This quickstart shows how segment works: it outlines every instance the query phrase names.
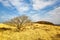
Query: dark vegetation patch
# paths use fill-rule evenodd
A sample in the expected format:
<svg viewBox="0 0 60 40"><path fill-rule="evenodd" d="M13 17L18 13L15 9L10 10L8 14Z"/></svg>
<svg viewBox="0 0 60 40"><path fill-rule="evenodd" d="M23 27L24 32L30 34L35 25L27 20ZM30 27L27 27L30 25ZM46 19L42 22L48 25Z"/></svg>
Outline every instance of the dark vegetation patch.
<svg viewBox="0 0 60 40"><path fill-rule="evenodd" d="M51 36L52 40L60 40L60 34L56 34L56 35L52 37Z"/></svg>
<svg viewBox="0 0 60 40"><path fill-rule="evenodd" d="M4 28L0 28L0 32L1 31L11 30L11 28L6 28L2 27Z"/></svg>
<svg viewBox="0 0 60 40"><path fill-rule="evenodd" d="M36 23L43 24L54 25L52 22L44 21L37 21L39 22L34 22Z"/></svg>
<svg viewBox="0 0 60 40"><path fill-rule="evenodd" d="M58 38L60 38L60 34L58 34L54 35Z"/></svg>

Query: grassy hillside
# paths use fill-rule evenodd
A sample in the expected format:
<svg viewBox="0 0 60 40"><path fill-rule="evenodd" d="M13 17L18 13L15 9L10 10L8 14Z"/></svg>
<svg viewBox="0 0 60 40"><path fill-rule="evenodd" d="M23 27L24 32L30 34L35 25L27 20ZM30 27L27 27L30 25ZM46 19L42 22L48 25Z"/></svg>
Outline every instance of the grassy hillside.
<svg viewBox="0 0 60 40"><path fill-rule="evenodd" d="M1 29L0 34L0 40L60 40L60 26L47 25L43 24L33 23L34 24L29 25L31 24L26 24L25 27L22 28L22 31L18 32L17 32L10 30L6 30L2 31ZM4 24L0 24L0 28L5 27L10 27L8 28L12 27L12 29L16 27L14 27Z"/></svg>

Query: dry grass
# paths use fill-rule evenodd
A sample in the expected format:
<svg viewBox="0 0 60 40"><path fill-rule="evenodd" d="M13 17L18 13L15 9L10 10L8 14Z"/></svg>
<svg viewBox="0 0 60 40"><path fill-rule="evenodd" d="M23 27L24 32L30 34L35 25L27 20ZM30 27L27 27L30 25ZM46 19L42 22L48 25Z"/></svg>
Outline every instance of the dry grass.
<svg viewBox="0 0 60 40"><path fill-rule="evenodd" d="M8 30L4 31L6 30L2 31L1 29L0 34L0 40L60 40L60 25L59 27L57 26L50 25L40 24L34 23L30 25L29 24L25 25L26 26L21 29L23 30L19 32L11 31L13 30ZM1 27L0 28L4 27L9 28L15 29L16 28L8 25L2 24L0 24Z"/></svg>

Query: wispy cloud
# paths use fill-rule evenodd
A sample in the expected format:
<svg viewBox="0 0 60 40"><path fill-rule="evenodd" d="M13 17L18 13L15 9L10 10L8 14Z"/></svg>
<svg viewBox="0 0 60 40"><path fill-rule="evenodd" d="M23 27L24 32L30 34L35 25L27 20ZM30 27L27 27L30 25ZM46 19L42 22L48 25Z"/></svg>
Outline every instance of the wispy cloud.
<svg viewBox="0 0 60 40"><path fill-rule="evenodd" d="M49 21L55 23L56 24L60 24L60 7L56 8L55 10L51 10L51 11L47 13L45 17L41 18L41 20Z"/></svg>
<svg viewBox="0 0 60 40"><path fill-rule="evenodd" d="M37 21L42 20L51 21L55 23L59 23L58 22L60 19L59 20L60 15L59 17L60 13L60 11L59 13L60 8L58 8L56 7L60 5L56 5L60 3L56 1L60 1L58 0L0 0L0 3L2 3L4 7L11 9L15 9L13 11L17 10L16 14L17 13L18 14L19 12L19 15L24 14L28 15L29 16L30 16L33 21ZM1 16L1 19L7 19L12 17L14 15L10 16L12 15L8 15L4 16ZM11 10L10 13L13 13ZM58 9L55 9L56 8ZM6 8L6 10L7 10L7 9ZM53 10L52 11L52 9L53 9ZM4 12L4 14L5 14L5 13ZM15 14L15 13L14 12L14 14ZM43 16L43 14L44 14L44 15ZM8 16L8 17L7 18L7 16ZM54 22L54 20L55 20L55 21Z"/></svg>
<svg viewBox="0 0 60 40"><path fill-rule="evenodd" d="M31 15L32 22L33 21L48 21L56 24L60 24L60 7L57 8L46 13L45 15L41 15L36 13L33 15Z"/></svg>
<svg viewBox="0 0 60 40"><path fill-rule="evenodd" d="M38 11L50 5L54 4L57 0L46 0L48 1L44 0L31 0L30 3L30 4L25 2L26 0L6 0L4 1L2 0L1 3L8 8L12 9L16 8L19 13L24 13L30 11L30 9L34 10L38 10ZM27 1L27 2L28 2L29 1ZM32 3L33 4L31 4L31 3ZM31 8L31 6L32 6L32 7Z"/></svg>
<svg viewBox="0 0 60 40"><path fill-rule="evenodd" d="M33 9L38 10L43 8L54 3L55 3L56 0L47 0L49 1L43 0L33 0Z"/></svg>
<svg viewBox="0 0 60 40"><path fill-rule="evenodd" d="M56 8L57 9L50 11L52 12L47 13L49 14L52 21L53 22L59 24L60 22L60 7Z"/></svg>
<svg viewBox="0 0 60 40"><path fill-rule="evenodd" d="M30 10L30 8L29 4L26 3L22 0L2 0L1 3L6 7L12 9L16 8L19 13L21 13L26 12Z"/></svg>
<svg viewBox="0 0 60 40"><path fill-rule="evenodd" d="M5 6L7 8L12 9L13 8L11 4L10 5L9 1L5 0L1 0L0 3L2 3L4 7Z"/></svg>
<svg viewBox="0 0 60 40"><path fill-rule="evenodd" d="M33 21L39 21L40 19L40 18L39 14L33 14L35 15L31 15L32 22Z"/></svg>
<svg viewBox="0 0 60 40"><path fill-rule="evenodd" d="M23 2L25 1L22 0L9 0L9 1L18 11L19 12L21 13L26 12L30 9L29 6L30 8L29 4Z"/></svg>

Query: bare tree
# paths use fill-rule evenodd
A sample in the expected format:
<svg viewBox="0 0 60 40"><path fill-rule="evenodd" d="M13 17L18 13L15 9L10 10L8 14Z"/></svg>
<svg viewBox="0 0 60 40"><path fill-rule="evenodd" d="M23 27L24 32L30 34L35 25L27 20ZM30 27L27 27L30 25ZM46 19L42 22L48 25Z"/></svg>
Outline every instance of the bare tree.
<svg viewBox="0 0 60 40"><path fill-rule="evenodd" d="M31 22L31 21L28 17L28 16L23 15L18 17L17 17L13 19L11 19L11 23L15 24L18 30L20 30L26 22L27 23Z"/></svg>

